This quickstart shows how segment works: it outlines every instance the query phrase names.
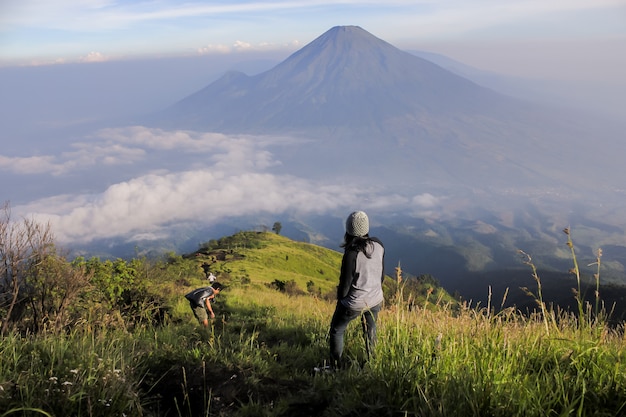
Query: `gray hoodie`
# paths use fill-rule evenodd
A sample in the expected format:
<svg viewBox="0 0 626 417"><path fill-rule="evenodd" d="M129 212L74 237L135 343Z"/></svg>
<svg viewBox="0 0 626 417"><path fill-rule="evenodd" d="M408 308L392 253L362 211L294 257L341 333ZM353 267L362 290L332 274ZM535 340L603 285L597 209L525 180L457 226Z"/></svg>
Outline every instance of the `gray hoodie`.
<svg viewBox="0 0 626 417"><path fill-rule="evenodd" d="M353 310L362 311L375 306L383 302L382 282L384 278L384 248L381 241L373 237L369 239L366 249L369 257L362 252L357 250L354 246L346 247L342 262L341 272L338 289L338 300L347 308Z"/></svg>

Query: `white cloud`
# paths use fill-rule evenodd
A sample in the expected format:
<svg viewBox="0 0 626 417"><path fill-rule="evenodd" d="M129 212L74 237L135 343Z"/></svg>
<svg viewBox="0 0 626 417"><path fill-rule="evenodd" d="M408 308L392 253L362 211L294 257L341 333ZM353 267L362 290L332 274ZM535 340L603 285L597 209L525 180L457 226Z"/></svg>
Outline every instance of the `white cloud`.
<svg viewBox="0 0 626 417"><path fill-rule="evenodd" d="M237 40L234 44L233 47L234 49L239 51L243 50L247 50L252 48L252 45L249 43Z"/></svg>
<svg viewBox="0 0 626 417"><path fill-rule="evenodd" d="M200 55L204 55L216 53L229 53L231 52L231 48L229 46L225 45L216 45L210 44L205 46L197 48L197 53Z"/></svg>
<svg viewBox="0 0 626 417"><path fill-rule="evenodd" d="M93 52L93 51L88 54L80 59L81 62L91 63L94 62L102 62L107 61L108 58L106 57L102 54L98 52Z"/></svg>
<svg viewBox="0 0 626 417"><path fill-rule="evenodd" d="M160 151L175 159L178 154L199 153L207 156L201 169L188 169L181 172L170 172L159 170L111 185L100 192L96 189L90 194L66 194L38 200L14 207L16 213L50 223L60 242L79 242L99 238L138 236L163 236L166 230L174 225L192 222L202 225L214 224L225 218L270 213L274 214L287 213L321 214L339 209L350 210L357 206L364 210L381 211L405 207L411 200L399 195L391 195L346 183L339 185L266 172L267 168L278 163L268 148L277 144L290 145L294 143L294 139L284 138L240 136L180 131L172 132L135 126L127 128L100 130L90 138L96 143L81 142L73 145L75 151L63 153L57 160L63 160L63 164L55 163L53 156L32 160L30 166L57 172L82 169L96 165L103 166L110 159L113 164L128 163L146 158L153 152ZM414 197L412 202L428 208L437 203L437 198L429 194ZM0 164L18 166L17 162L2 156Z"/></svg>
<svg viewBox="0 0 626 417"><path fill-rule="evenodd" d="M412 198L412 204L421 208L432 208L440 204L440 198L436 197L429 193L425 193L423 194L417 195Z"/></svg>
<svg viewBox="0 0 626 417"><path fill-rule="evenodd" d="M72 146L78 150L65 152L57 156L52 155L21 157L9 157L0 155L0 169L17 174L49 174L55 176L59 176L98 166L130 164L143 158L145 151L137 148L131 148L116 144L99 144L77 143Z"/></svg>
<svg viewBox="0 0 626 417"><path fill-rule="evenodd" d="M9 171L19 174L38 174L52 172L50 173L57 172L61 167L54 163L54 157L50 156L11 157L8 157L0 155L0 168Z"/></svg>
<svg viewBox="0 0 626 417"><path fill-rule="evenodd" d="M93 238L124 236L131 234L158 234L165 226L193 221L199 224L213 224L223 218L242 216L266 212L275 213L287 212L322 213L337 207L346 199L345 190L326 188L299 178L251 172L228 176L223 172L212 170L192 171L163 175L147 175L110 186L102 194L87 196L63 196L37 201L25 206L14 207L17 212L26 213L43 222L49 221L59 240L67 242L87 241ZM349 199L359 199L356 194Z"/></svg>
<svg viewBox="0 0 626 417"><path fill-rule="evenodd" d="M288 43L273 43L267 42L253 43L237 40L232 45L218 44L210 44L196 48L197 53L198 55L219 54L225 54L245 52L264 52L287 49L288 50L294 50L303 46L301 42L297 41L293 41Z"/></svg>
<svg viewBox="0 0 626 417"><path fill-rule="evenodd" d="M139 126L103 129L84 139L71 145L74 150L62 152L58 155L49 155L22 157L0 156L0 169L19 174L42 174L46 173L56 176L78 173L82 170L110 166L135 164L146 161L152 156L157 155L165 156L170 160L181 159L191 154L195 156L205 155L206 160L222 170L249 168L263 170L279 164L265 147L278 144L287 144L294 141L284 138L237 136L230 136L214 133L202 133L183 131L167 131Z"/></svg>

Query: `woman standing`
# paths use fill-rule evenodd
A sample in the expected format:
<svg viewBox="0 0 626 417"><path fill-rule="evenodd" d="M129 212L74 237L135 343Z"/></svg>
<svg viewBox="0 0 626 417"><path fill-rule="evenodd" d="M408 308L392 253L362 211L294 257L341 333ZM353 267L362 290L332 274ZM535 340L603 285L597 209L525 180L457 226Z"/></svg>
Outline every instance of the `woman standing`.
<svg viewBox="0 0 626 417"><path fill-rule="evenodd" d="M382 284L384 277L384 248L382 242L374 237L369 237L369 220L367 214L362 211L357 211L350 214L346 221L346 231L343 245L344 251L339 282L337 289L337 305L330 324L330 353L333 367L340 367L344 344L344 334L348 324L357 317L361 317L368 359L376 340L376 321L383 302Z"/></svg>

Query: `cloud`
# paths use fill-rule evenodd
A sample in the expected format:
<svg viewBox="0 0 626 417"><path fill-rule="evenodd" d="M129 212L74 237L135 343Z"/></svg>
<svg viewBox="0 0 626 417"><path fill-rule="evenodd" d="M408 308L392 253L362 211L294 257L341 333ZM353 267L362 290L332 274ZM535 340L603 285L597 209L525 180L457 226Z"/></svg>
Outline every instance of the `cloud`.
<svg viewBox="0 0 626 417"><path fill-rule="evenodd" d="M204 55L218 53L223 54L230 53L232 48L226 45L216 45L210 44L205 46L197 48L197 53L200 55Z"/></svg>
<svg viewBox="0 0 626 417"><path fill-rule="evenodd" d="M52 155L21 157L9 157L0 155L0 169L17 174L29 175L40 174L49 174L53 176L61 176L83 170L92 169L96 166L127 165L142 159L146 152L142 149L126 147L119 144L101 144L77 143L72 146L77 150L64 152L57 156Z"/></svg>
<svg viewBox="0 0 626 417"><path fill-rule="evenodd" d="M108 60L109 59L102 54L98 52L93 52L93 51L88 54L80 59L81 62L91 63L96 62L104 62Z"/></svg>
<svg viewBox="0 0 626 417"><path fill-rule="evenodd" d="M423 194L417 195L412 198L412 204L421 208L432 208L440 204L440 198L436 197L429 193L425 193Z"/></svg>
<svg viewBox="0 0 626 417"><path fill-rule="evenodd" d="M90 136L91 142L82 142L72 145L75 150L63 153L58 157L32 158L29 165L33 171L39 165L39 171L66 172L111 164L129 163L151 158L156 151L175 159L180 154L205 155L199 167L175 172L155 169L152 163L145 164L152 173L143 173L133 178L110 185L100 191L96 188L91 193L67 194L37 200L14 207L16 213L50 223L60 242L84 242L92 239L135 236L152 237L163 236L174 225L193 223L201 225L215 224L226 218L259 215L265 213L318 214L351 209L356 205L362 209L376 211L394 210L415 202L424 207L432 207L439 199L429 194L409 198L347 183L339 185L330 182L314 181L289 175L276 175L267 170L279 163L271 152L271 146L291 146L298 142L290 138L239 136L183 131L167 131L136 126L127 128L103 129ZM18 166L20 161L1 157L0 165Z"/></svg>
<svg viewBox="0 0 626 417"><path fill-rule="evenodd" d="M20 212L26 212L38 220L50 223L60 241L75 242L87 241L93 238L108 238L140 233L157 235L172 224L194 222L201 224L213 224L225 218L264 213L298 212L303 213L321 213L338 207L346 198L359 199L358 195L346 195L346 191L318 185L299 178L251 172L233 175L211 169L159 175L147 175L113 185L100 194L72 196L68 195L38 201L14 209Z"/></svg>
<svg viewBox="0 0 626 417"><path fill-rule="evenodd" d="M251 51L260 52L264 52L287 49L292 50L302 47L302 43L296 40L288 43L275 43L267 42L253 43L237 40L232 45L218 44L211 44L197 48L196 49L198 55L221 54L239 53Z"/></svg>
<svg viewBox="0 0 626 417"><path fill-rule="evenodd" d="M250 43L241 41L237 40L239 41L236 41L234 45L233 44L234 49L239 51L244 50L248 50L252 48L252 46Z"/></svg>
<svg viewBox="0 0 626 417"><path fill-rule="evenodd" d="M54 163L54 157L50 156L11 157L8 157L0 155L0 169L4 169L4 170L19 174L32 174L51 173L56 172L60 169L59 165Z"/></svg>
<svg viewBox="0 0 626 417"><path fill-rule="evenodd" d="M263 148L272 145L293 143L292 139L280 138L242 136L230 136L214 133L202 133L183 131L167 131L139 126L102 129L89 136L83 141L76 142L71 145L72 150L62 152L58 155L49 155L22 157L0 155L0 169L17 174L49 174L56 176L74 174L100 167L127 165L137 164L141 162L149 163L151 158L161 157L173 161L180 160L187 155L191 155L198 160L206 158L220 169L228 171L229 167L263 169L278 165L280 162L274 160L271 153Z"/></svg>

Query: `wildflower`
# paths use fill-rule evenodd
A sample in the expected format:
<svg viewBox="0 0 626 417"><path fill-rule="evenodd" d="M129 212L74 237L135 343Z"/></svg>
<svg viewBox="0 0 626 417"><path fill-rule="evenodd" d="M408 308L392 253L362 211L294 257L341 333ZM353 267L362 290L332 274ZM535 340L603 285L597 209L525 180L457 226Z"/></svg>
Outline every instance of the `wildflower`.
<svg viewBox="0 0 626 417"><path fill-rule="evenodd" d="M58 378L53 376L54 377L50 377L49 380L50 381L56 384L58 380Z"/></svg>
<svg viewBox="0 0 626 417"><path fill-rule="evenodd" d="M69 381L66 381L61 384L65 386L69 386L73 385L73 383Z"/></svg>
<svg viewBox="0 0 626 417"><path fill-rule="evenodd" d="M71 373L77 375L79 371L77 370L79 369L73 369L69 371Z"/></svg>

